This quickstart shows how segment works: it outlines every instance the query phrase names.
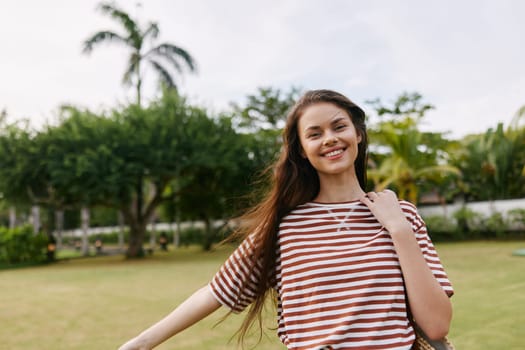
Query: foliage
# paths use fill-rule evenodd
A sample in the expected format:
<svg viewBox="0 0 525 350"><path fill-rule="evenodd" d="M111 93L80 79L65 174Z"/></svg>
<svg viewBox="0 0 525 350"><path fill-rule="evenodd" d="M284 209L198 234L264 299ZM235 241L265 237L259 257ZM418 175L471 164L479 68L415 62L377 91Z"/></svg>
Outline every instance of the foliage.
<svg viewBox="0 0 525 350"><path fill-rule="evenodd" d="M427 133L419 131L419 124L427 111L433 108L432 106L421 102L421 95L416 93L410 94L405 93L399 96L393 107L384 107L379 98L370 102L381 119L377 124L371 127L369 132L371 143L371 164L376 165L369 172L369 177L374 181L376 190L381 190L390 186L397 190L399 197L417 203L419 196L419 189L424 188L428 190L439 186L450 175L459 175L459 170L447 164L448 157L447 148L449 143L440 133Z"/></svg>
<svg viewBox="0 0 525 350"><path fill-rule="evenodd" d="M507 221L504 217L501 212L494 212L486 218L483 222L484 230L487 234L495 236L497 238L503 238L505 234L509 228Z"/></svg>
<svg viewBox="0 0 525 350"><path fill-rule="evenodd" d="M525 175L524 171L525 153L525 127L515 129L510 127L506 131L500 122L495 129L491 128L481 135L471 135L462 139L462 147L454 155L452 162L462 170L463 194L467 200L490 200L514 198L521 198L525 193Z"/></svg>
<svg viewBox="0 0 525 350"><path fill-rule="evenodd" d="M159 28L157 23L149 22L145 29L141 28L137 19L133 19L130 15L121 9L116 4L109 2L102 2L99 6L99 10L104 14L112 18L121 24L126 34L119 34L113 31L108 30L104 30L97 32L84 41L84 45L83 52L89 54L97 46L103 43L113 43L122 45L126 47L130 50L130 54L127 67L122 80L125 85L135 85L137 96L137 104L141 105L141 87L143 79L142 65L146 63L156 72L165 86L169 88L176 88L175 80L170 70L175 70L178 74L183 74L183 66L187 67L191 73L196 70L196 64L194 59L185 49L170 43L163 43L147 48L145 43L150 43L159 37Z"/></svg>
<svg viewBox="0 0 525 350"><path fill-rule="evenodd" d="M513 209L508 212L509 218L509 222L512 227L525 232L525 209L523 208L516 208L514 209Z"/></svg>
<svg viewBox="0 0 525 350"><path fill-rule="evenodd" d="M376 112L379 116L392 118L392 120L396 120L399 118L403 119L407 117L413 120L417 120L424 117L425 113L430 110L435 109L433 105L422 102L423 96L416 92L409 93L405 92L400 94L392 106L388 106L384 105L380 98L366 101Z"/></svg>
<svg viewBox="0 0 525 350"><path fill-rule="evenodd" d="M514 213L518 213L518 218L522 210L520 209L509 211L508 216L503 215L503 213L496 211L488 215L484 215L466 207L463 207L452 214L456 222L457 235L459 234L460 238L469 239L477 239L481 238L494 239L501 239L516 238L523 235L522 226L516 225Z"/></svg>
<svg viewBox="0 0 525 350"><path fill-rule="evenodd" d="M296 87L292 87L287 91L283 91L279 89L270 87L259 87L255 93L247 96L244 104L231 103L232 111L232 120L234 128L240 132L245 134L251 146L251 156L255 162L260 165L259 169L261 169L274 161L280 149L282 141L281 137L281 133L286 121L287 114L301 93L301 89Z"/></svg>
<svg viewBox="0 0 525 350"><path fill-rule="evenodd" d="M251 178L266 160L258 142L251 134L239 134L233 128L230 117L210 118L204 109L189 105L174 91L165 90L162 97L145 108L133 105L103 115L69 106L62 108L62 121L33 135L15 127L0 139L0 154L8 155L0 160L0 189L13 198L28 193L50 207L68 209L68 213L83 206L100 208L105 207L108 214L121 211L130 230L129 256L140 256L147 226L151 221L157 207L164 202L176 202L184 211L185 219L208 222L234 214L236 208L243 208L245 203L239 199L234 206L230 199L243 196L248 190ZM107 220L94 215L95 221ZM213 234L210 226L209 234L211 243Z"/></svg>
<svg viewBox="0 0 525 350"><path fill-rule="evenodd" d="M51 190L48 183L49 175L46 171L45 166L41 161L45 157L44 152L39 143L25 125L12 124L4 126L0 134L0 192L5 199L13 204L30 204L36 196L47 196L47 192Z"/></svg>
<svg viewBox="0 0 525 350"><path fill-rule="evenodd" d="M205 223L206 238L203 247L208 250L220 232L220 228L215 228L212 223L215 220L238 215L240 210L246 207L248 201L245 197L246 193L250 191L250 186L253 182L253 177L265 164L266 159L257 156L259 145L251 134L239 134L232 128L231 119L223 117L214 121L208 120L209 126L202 125L195 129L187 128L188 137L192 139L202 152L197 161L191 167L184 170L181 176L188 181L180 185L180 197L178 202L186 220L198 220Z"/></svg>
<svg viewBox="0 0 525 350"><path fill-rule="evenodd" d="M4 227L0 227L0 263L4 264L37 263L45 261L45 254L48 241L46 235L42 234L35 235L31 226L21 226L13 229L9 229Z"/></svg>
<svg viewBox="0 0 525 350"><path fill-rule="evenodd" d="M426 225L428 233L431 238L433 242L445 241L458 240L463 238L461 232L457 230L457 226L456 223L445 216L439 215L432 215L424 218Z"/></svg>
<svg viewBox="0 0 525 350"><path fill-rule="evenodd" d="M97 227L118 226L118 212L116 208L100 206L97 206L90 209L90 227Z"/></svg>
<svg viewBox="0 0 525 350"><path fill-rule="evenodd" d="M268 87L260 87L255 94L248 95L245 105L241 106L235 103L231 103L237 126L243 129L247 129L252 131L259 130L278 130L283 128L285 124L287 114L299 96L301 89L292 86L288 92L284 92L279 89Z"/></svg>
<svg viewBox="0 0 525 350"><path fill-rule="evenodd" d="M460 209L453 213L453 217L456 221L458 230L463 233L467 237L474 232L481 226L482 220L482 215L463 205Z"/></svg>

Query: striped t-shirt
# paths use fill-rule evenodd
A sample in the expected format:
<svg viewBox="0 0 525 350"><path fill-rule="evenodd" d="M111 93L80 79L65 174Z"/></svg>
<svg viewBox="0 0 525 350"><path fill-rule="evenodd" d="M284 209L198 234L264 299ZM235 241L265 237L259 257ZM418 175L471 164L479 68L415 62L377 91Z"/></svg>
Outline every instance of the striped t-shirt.
<svg viewBox="0 0 525 350"><path fill-rule="evenodd" d="M276 272L274 287L278 296L278 335L288 349L410 349L414 339L414 333L407 316L404 286L401 270L391 237L375 218L367 206L358 201L324 204L311 202L299 206L283 219L279 227ZM224 264L210 283L211 291L220 303L239 313L254 300L254 290L259 274L258 268L250 274L248 268L254 241L250 236L237 249ZM452 296L453 290L428 234L424 223L413 205L405 201L400 201L401 207L412 228L427 263L446 293ZM238 289L244 285L243 291Z"/></svg>

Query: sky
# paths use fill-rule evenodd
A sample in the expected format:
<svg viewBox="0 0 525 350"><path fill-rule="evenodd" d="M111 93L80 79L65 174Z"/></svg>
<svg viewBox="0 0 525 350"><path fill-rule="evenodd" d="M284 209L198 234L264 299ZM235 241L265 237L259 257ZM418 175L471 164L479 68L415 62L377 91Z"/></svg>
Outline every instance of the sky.
<svg viewBox="0 0 525 350"><path fill-rule="evenodd" d="M500 122L508 125L518 109L525 104L525 0L436 1L403 0L263 0L144 0L137 7L137 1L120 0L117 4L144 25L151 20L157 22L160 30L159 42L170 42L188 50L198 62L198 74L176 77L179 90L193 102L215 112L227 110L231 102L241 104L260 87L272 87L287 91L293 86L306 90L324 88L336 90L344 94L371 114L373 109L365 102L379 97L385 104L393 102L402 92L419 92L424 101L437 107L426 115L421 129L437 132L446 132L451 139L482 132ZM123 46L111 45L97 47L89 56L82 53L82 42L95 32L107 29L123 34L119 24L97 11L98 0L2 0L0 6L0 110L6 109L9 121L28 119L34 129L55 120L60 104L72 104L97 111L106 110L133 101L133 91L120 84L129 53ZM155 75L150 70L146 75L144 96L151 101L157 94Z"/></svg>

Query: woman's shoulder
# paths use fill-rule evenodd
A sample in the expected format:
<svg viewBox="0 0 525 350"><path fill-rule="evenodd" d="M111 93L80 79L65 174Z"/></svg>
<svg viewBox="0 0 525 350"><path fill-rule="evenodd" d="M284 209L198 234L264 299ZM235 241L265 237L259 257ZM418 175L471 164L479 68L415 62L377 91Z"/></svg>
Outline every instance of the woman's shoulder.
<svg viewBox="0 0 525 350"><path fill-rule="evenodd" d="M399 199L399 203L401 207L404 211L406 210L408 211L417 212L417 208L413 203L403 199Z"/></svg>
<svg viewBox="0 0 525 350"><path fill-rule="evenodd" d="M406 200L399 200L399 203L402 210L404 214L409 221L414 227L416 229L420 227L424 224L423 220L419 214L416 206L412 203Z"/></svg>

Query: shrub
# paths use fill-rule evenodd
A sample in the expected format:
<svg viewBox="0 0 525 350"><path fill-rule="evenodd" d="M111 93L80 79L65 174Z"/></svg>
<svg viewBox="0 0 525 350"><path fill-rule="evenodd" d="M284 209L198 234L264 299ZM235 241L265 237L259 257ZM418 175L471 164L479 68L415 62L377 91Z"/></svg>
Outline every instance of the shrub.
<svg viewBox="0 0 525 350"><path fill-rule="evenodd" d="M433 241L438 241L455 240L463 238L461 232L458 231L455 221L441 215L432 215L424 218L427 228L429 235Z"/></svg>
<svg viewBox="0 0 525 350"><path fill-rule="evenodd" d="M499 212L495 212L483 220L484 226L484 232L486 237L491 238L503 238L508 230L508 225L502 214Z"/></svg>
<svg viewBox="0 0 525 350"><path fill-rule="evenodd" d="M513 227L511 228L515 229L519 231L525 231L525 209L521 208L514 208L516 209L509 210L508 214L509 224Z"/></svg>
<svg viewBox="0 0 525 350"><path fill-rule="evenodd" d="M9 229L4 227L0 227L0 262L5 264L34 263L43 262L46 258L46 251L48 240L44 234L39 234L35 235L31 226L23 226L12 229Z"/></svg>
<svg viewBox="0 0 525 350"><path fill-rule="evenodd" d="M453 213L453 216L456 221L457 234L462 235L466 238L475 238L480 235L483 225L483 217L481 214L474 211L466 207L463 207Z"/></svg>

